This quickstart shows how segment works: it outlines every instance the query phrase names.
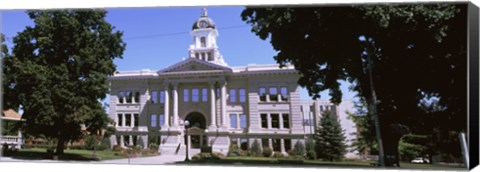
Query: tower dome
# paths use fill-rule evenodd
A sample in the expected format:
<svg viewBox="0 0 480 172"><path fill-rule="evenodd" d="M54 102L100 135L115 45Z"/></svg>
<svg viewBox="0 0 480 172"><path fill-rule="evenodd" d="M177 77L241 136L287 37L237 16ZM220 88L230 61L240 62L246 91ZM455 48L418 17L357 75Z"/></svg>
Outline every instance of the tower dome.
<svg viewBox="0 0 480 172"><path fill-rule="evenodd" d="M193 42L190 46L188 53L190 58L194 58L216 64L226 66L228 66L223 59L223 58L218 49L217 42L217 38L219 35L214 23L213 20L208 17L206 8L202 8L202 13L200 18L193 24L191 33L190 33L193 38Z"/></svg>
<svg viewBox="0 0 480 172"><path fill-rule="evenodd" d="M207 16L207 12L206 8L202 8L202 14L200 18L195 21L192 27L192 30L206 28L210 28L215 29L215 24L213 20Z"/></svg>

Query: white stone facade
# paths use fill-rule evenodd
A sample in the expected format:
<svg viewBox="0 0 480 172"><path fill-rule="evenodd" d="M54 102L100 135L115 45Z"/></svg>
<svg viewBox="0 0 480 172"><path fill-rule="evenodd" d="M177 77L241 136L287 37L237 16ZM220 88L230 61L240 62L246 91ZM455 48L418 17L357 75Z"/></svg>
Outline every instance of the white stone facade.
<svg viewBox="0 0 480 172"><path fill-rule="evenodd" d="M300 95L300 88L298 84L299 75L292 65L281 68L277 65L251 65L239 67L228 67L218 50L216 39L218 33L212 20L207 17L205 10L203 14L195 23L191 34L194 41L188 50L189 58L171 66L157 71L146 70L118 72L109 78L111 85L110 108L110 117L116 121L117 134L111 138L112 145L136 145L143 144L144 148L150 143L158 144L160 149L161 153L172 154L179 153L185 150L185 128L189 128L189 148L194 149L203 146L211 146L213 151L227 153L230 145L235 144L244 149L253 143L256 138L261 145L270 147L275 151L285 153L292 148L297 141L303 142L310 133L304 124L305 114L314 114L318 116L320 111L312 109L312 113L304 113L305 106L312 106L318 108L320 104L330 104L322 101L302 101ZM341 114L345 111L353 108L352 103L344 102L336 107L337 113ZM340 115L342 123L345 127L355 130L354 125ZM189 127L184 126L187 119L190 123Z"/></svg>

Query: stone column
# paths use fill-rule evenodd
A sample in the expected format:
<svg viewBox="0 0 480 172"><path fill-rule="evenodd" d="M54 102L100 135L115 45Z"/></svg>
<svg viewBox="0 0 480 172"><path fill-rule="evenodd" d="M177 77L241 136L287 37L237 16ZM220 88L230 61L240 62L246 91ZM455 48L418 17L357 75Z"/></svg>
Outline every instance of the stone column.
<svg viewBox="0 0 480 172"><path fill-rule="evenodd" d="M169 118L169 85L167 84L165 84L164 93L165 97L164 95L164 119L165 117L164 122L164 127L167 128L169 127L169 121L170 123Z"/></svg>
<svg viewBox="0 0 480 172"><path fill-rule="evenodd" d="M215 114L216 110L215 105L216 102L214 101L216 100L215 95L215 84L214 82L210 82L210 110L211 108L210 117L211 123L209 127L212 132L213 130L216 126L216 118Z"/></svg>
<svg viewBox="0 0 480 172"><path fill-rule="evenodd" d="M142 146L147 149L148 148L148 144L149 140L148 139L148 135L144 135L140 136L136 136L139 137L142 139L143 143L143 145Z"/></svg>
<svg viewBox="0 0 480 172"><path fill-rule="evenodd" d="M222 115L221 113L222 121L222 127L228 128L227 127L227 120L226 113L227 115L226 108L226 95L227 93L226 88L226 84L227 84L225 80L222 84L221 82L221 111Z"/></svg>
<svg viewBox="0 0 480 172"><path fill-rule="evenodd" d="M124 135L120 135L120 147L124 147L125 146L124 139Z"/></svg>
<svg viewBox="0 0 480 172"><path fill-rule="evenodd" d="M284 128L283 123L283 116L280 112L278 115L279 115L279 128L282 129Z"/></svg>
<svg viewBox="0 0 480 172"><path fill-rule="evenodd" d="M271 114L267 114L267 128L270 129L272 128L272 123Z"/></svg>
<svg viewBox="0 0 480 172"><path fill-rule="evenodd" d="M133 146L133 136L131 135L129 135L129 145L132 146Z"/></svg>
<svg viewBox="0 0 480 172"><path fill-rule="evenodd" d="M280 139L280 149L281 147L280 151L283 153L285 153L285 148L284 139Z"/></svg>
<svg viewBox="0 0 480 172"><path fill-rule="evenodd" d="M178 94L177 90L178 86L178 83L174 83L172 91L173 97L173 123L172 125L176 127L178 127L178 122L179 124L178 119Z"/></svg>
<svg viewBox="0 0 480 172"><path fill-rule="evenodd" d="M17 139L17 143L16 148L19 149L20 149L23 144L23 142L21 130L18 130Z"/></svg>
<svg viewBox="0 0 480 172"><path fill-rule="evenodd" d="M273 140L272 139L268 139L269 144L268 142L269 148L273 150Z"/></svg>
<svg viewBox="0 0 480 172"><path fill-rule="evenodd" d="M110 146L111 149L114 145L116 145L120 144L117 142L117 136L115 135L111 135L109 139L110 139L111 144L111 148Z"/></svg>

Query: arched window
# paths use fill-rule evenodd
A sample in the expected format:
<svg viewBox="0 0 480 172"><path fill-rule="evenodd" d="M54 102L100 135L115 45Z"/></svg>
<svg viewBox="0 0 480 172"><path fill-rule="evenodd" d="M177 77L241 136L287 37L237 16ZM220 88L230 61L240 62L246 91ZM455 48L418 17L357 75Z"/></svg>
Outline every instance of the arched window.
<svg viewBox="0 0 480 172"><path fill-rule="evenodd" d="M201 43L201 47L206 47L206 38L205 37L201 37L200 41Z"/></svg>

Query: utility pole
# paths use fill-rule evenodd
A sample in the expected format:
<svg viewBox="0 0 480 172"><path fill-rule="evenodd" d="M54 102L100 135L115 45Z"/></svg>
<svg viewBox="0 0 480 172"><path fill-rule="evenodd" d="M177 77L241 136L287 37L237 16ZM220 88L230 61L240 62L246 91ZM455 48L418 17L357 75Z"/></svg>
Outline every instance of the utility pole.
<svg viewBox="0 0 480 172"><path fill-rule="evenodd" d="M379 155L379 162L381 167L385 167L385 158L384 154L383 143L381 135L379 119L377 111L377 100L375 91L374 86L372 70L373 66L373 62L371 58L371 55L375 53L375 48L373 44L374 44L372 38L370 38L366 37L366 47L367 54L366 52L367 62L367 69L369 81L370 91L371 96L369 106L368 106L370 114L371 114L374 121L374 124L376 136ZM369 51L368 47L370 43L373 48L373 50Z"/></svg>

